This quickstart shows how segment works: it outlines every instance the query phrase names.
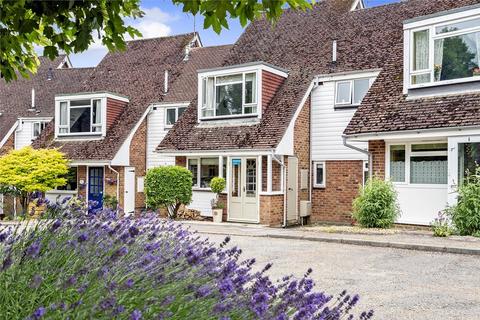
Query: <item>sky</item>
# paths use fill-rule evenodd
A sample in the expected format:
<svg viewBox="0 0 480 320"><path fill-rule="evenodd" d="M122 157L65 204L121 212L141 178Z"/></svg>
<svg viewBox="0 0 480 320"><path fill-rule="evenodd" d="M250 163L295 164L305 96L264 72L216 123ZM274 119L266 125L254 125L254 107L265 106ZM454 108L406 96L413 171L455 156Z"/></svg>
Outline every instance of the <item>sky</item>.
<svg viewBox="0 0 480 320"><path fill-rule="evenodd" d="M199 15L194 19L192 15L183 13L181 6L175 6L171 0L141 0L141 7L145 14L143 18L135 20L131 19L126 22L138 29L142 34L144 38L158 37L193 32L195 24L195 30L199 33L203 46L210 46L234 43L242 33L243 29L237 20L229 20L229 30L224 30L218 35L212 29L203 30L203 18ZM88 50L82 53L70 55L70 58L74 67L87 67L96 66L107 52L106 48L102 46L100 42L95 42ZM366 6L376 6L399 1L400 0L365 0Z"/></svg>

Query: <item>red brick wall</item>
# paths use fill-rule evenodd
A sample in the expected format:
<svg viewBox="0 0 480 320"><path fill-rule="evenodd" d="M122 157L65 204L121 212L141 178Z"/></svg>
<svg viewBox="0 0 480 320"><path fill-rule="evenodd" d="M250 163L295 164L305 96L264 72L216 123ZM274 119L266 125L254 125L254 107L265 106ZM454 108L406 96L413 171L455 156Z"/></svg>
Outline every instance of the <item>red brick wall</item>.
<svg viewBox="0 0 480 320"><path fill-rule="evenodd" d="M311 222L331 222L350 223L353 221L351 216L352 208L352 203L358 194L359 188L363 181L363 161L355 160L349 161L326 161L326 188L314 188L312 192L312 211Z"/></svg>
<svg viewBox="0 0 480 320"><path fill-rule="evenodd" d="M372 153L373 161L372 160L373 168L373 175L381 179L385 179L385 152L386 148L385 145L385 141L381 140L374 140L369 142L368 150Z"/></svg>
<svg viewBox="0 0 480 320"><path fill-rule="evenodd" d="M186 158L187 157L183 156L178 157L178 155L175 159L175 165L178 166L186 167Z"/></svg>
<svg viewBox="0 0 480 320"><path fill-rule="evenodd" d="M277 227L282 225L284 211L283 207L284 203L284 195L261 195L259 200L260 202L260 224L264 224Z"/></svg>
<svg viewBox="0 0 480 320"><path fill-rule="evenodd" d="M86 189L87 177L87 173L86 166L78 166L77 169L77 182L78 196L81 197L86 200ZM84 183L82 186L80 183L80 182L82 179Z"/></svg>
<svg viewBox="0 0 480 320"><path fill-rule="evenodd" d="M272 100L275 94L280 87L283 83L285 79L281 76L272 73L267 71L262 71L262 111L266 108Z"/></svg>
<svg viewBox="0 0 480 320"><path fill-rule="evenodd" d="M110 98L107 98L107 131L115 121L120 115L122 113L124 109L127 104L126 102Z"/></svg>
<svg viewBox="0 0 480 320"><path fill-rule="evenodd" d="M308 97L295 123L294 132L294 152L298 160L298 169L297 176L298 184L297 188L298 192L298 201L305 200L309 200L309 186L305 189L301 189L301 171L306 170L310 173L310 108L311 110L310 101L310 97ZM299 209L299 203L298 206Z"/></svg>
<svg viewBox="0 0 480 320"><path fill-rule="evenodd" d="M14 138L15 134L12 133L5 143L0 149L0 156L7 154L10 151L14 149L15 142Z"/></svg>
<svg viewBox="0 0 480 320"><path fill-rule="evenodd" d="M135 133L131 142L130 149L130 165L135 167L135 189L136 193L135 198L135 208L137 212L145 208L145 197L143 192L138 192L137 187L137 177L144 177L146 173L146 154L147 132L147 123L145 119ZM123 195L123 189L121 194Z"/></svg>

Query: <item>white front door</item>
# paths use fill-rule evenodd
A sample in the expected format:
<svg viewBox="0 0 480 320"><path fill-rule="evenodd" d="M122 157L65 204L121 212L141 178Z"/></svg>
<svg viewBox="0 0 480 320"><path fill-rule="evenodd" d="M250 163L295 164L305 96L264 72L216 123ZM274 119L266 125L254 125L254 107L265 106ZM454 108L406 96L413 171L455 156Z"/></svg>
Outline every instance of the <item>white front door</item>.
<svg viewBox="0 0 480 320"><path fill-rule="evenodd" d="M135 168L133 167L125 167L124 194L124 211L125 215L129 215L134 214L135 208Z"/></svg>
<svg viewBox="0 0 480 320"><path fill-rule="evenodd" d="M288 165L287 188L287 221L297 220L298 216L298 209L297 211L298 205L297 197L298 181L298 159L295 157L288 157Z"/></svg>
<svg viewBox="0 0 480 320"><path fill-rule="evenodd" d="M255 222L259 222L258 213L258 190L257 186L258 178L258 171L257 158L235 158L231 158L230 168L229 209L229 220L234 221Z"/></svg>

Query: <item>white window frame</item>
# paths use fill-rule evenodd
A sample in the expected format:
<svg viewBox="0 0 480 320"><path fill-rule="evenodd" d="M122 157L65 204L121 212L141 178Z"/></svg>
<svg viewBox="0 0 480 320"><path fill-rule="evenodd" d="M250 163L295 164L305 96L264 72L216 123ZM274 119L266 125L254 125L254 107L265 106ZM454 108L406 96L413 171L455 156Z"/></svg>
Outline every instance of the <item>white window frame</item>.
<svg viewBox="0 0 480 320"><path fill-rule="evenodd" d="M201 178L201 160L204 159L218 159L218 167L219 165L218 176L222 178L223 172L223 156L202 156L200 157L187 157L186 160L186 167L189 171L189 160L197 160L197 184L192 186L193 190L205 191L209 191L212 189L210 188L205 188L200 186Z"/></svg>
<svg viewBox="0 0 480 320"><path fill-rule="evenodd" d="M439 140L437 141L427 141L429 142L422 141L400 142L390 142L386 143L385 154L385 175L386 179L390 180L390 154L391 146L405 146L405 178L404 182L392 182L394 185L403 186L422 187L443 188L448 185L448 183L442 184L427 184L411 183L410 167L411 159L412 157L421 156L448 156L448 142L445 140ZM447 150L443 151L434 151L412 152L412 145L416 145L418 144L447 144ZM451 161L447 157L447 161Z"/></svg>
<svg viewBox="0 0 480 320"><path fill-rule="evenodd" d="M74 136L98 136L104 134L104 129L106 125L106 103L105 99L97 98L91 98L85 97L84 99L80 98L79 99L63 100L58 101L58 114L57 118L60 122L61 112L60 107L62 103L67 103L67 112L66 116L67 124L65 125L56 125L57 136L63 137ZM77 132L71 133L70 112L71 109L79 109L82 108L90 108L90 132ZM101 115L101 123L94 123L93 112L93 101L100 101ZM71 106L71 101L75 101L78 100L90 100L90 105L75 106ZM67 133L60 132L60 129L67 129ZM100 127L100 131L92 131L96 127Z"/></svg>
<svg viewBox="0 0 480 320"><path fill-rule="evenodd" d="M250 71L236 72L225 74L210 76L203 77L200 82L202 87L201 90L202 94L201 103L200 109L202 111L203 105L205 98L202 96L206 95L206 87L209 78L213 78L213 95L212 93L213 101L213 116L204 117L201 111L200 110L199 117L202 120L207 120L218 119L248 117L258 117L260 105L259 102L259 90L258 86L259 82L259 70L248 70ZM231 84L239 84L242 83L242 113L234 115L226 115L216 116L217 107L217 103L216 98L217 87L226 85ZM255 74L255 102L249 103L245 103L245 98L246 90L245 86L246 82L246 74ZM217 78L241 75L242 75L242 81L232 81L232 82L217 84ZM256 107L256 113L245 113L245 109L249 107Z"/></svg>
<svg viewBox="0 0 480 320"><path fill-rule="evenodd" d="M362 80L369 80L369 89L370 89L375 79L375 77L362 77L353 79L345 80L339 80L335 82L335 88L334 99L335 107L339 108L344 107L355 107L360 105L362 103L354 103L355 85L355 81ZM337 102L338 94L338 86L344 83L350 83L350 101L346 103Z"/></svg>
<svg viewBox="0 0 480 320"><path fill-rule="evenodd" d="M34 139L38 138L38 137L46 127L48 123L47 121L36 121L32 123L32 139ZM35 133L35 126L38 125L40 130L39 131L39 135L36 136Z"/></svg>
<svg viewBox="0 0 480 320"><path fill-rule="evenodd" d="M405 49L404 64L404 93L408 93L408 89L412 89L430 87L453 84L480 81L480 76L476 76L465 78L438 81L434 81L434 41L438 39L442 39L476 32L480 32L480 26L436 35L436 28L445 26L456 23L463 22L480 18L480 10L476 9L469 12L463 12L456 14L449 15L437 18L428 19L422 22L407 24L404 27L404 45ZM414 32L429 30L429 69L413 71L414 37ZM430 74L430 82L418 84L412 84L412 76L426 74Z"/></svg>
<svg viewBox="0 0 480 320"><path fill-rule="evenodd" d="M326 162L324 161L317 161L313 162L313 170L314 180L313 187L316 188L326 188L326 166ZM323 183L319 184L317 182L317 165L322 165L323 169Z"/></svg>
<svg viewBox="0 0 480 320"><path fill-rule="evenodd" d="M188 105L177 105L175 106L169 106L165 107L165 113L164 118L165 118L164 122L165 128L172 128L179 118L179 114L178 113L179 109L183 108L185 109L184 113L188 107ZM173 110L171 109L175 109L175 120L173 124L168 124L168 110Z"/></svg>

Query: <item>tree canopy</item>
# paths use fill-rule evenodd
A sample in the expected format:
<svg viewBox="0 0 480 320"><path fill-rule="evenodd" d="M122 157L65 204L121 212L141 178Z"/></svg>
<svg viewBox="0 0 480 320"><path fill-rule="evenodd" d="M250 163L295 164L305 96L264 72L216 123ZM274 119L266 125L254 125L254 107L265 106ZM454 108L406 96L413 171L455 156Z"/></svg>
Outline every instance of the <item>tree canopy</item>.
<svg viewBox="0 0 480 320"><path fill-rule="evenodd" d="M0 74L7 81L17 79L18 74L25 77L37 71L39 60L34 48L38 46L43 48L43 55L53 59L63 52L67 54L82 52L88 49L94 43L94 37L100 38L102 43L111 51L124 49L127 35L131 37L140 37L141 33L133 27L126 24L125 18L140 18L144 15L140 8L140 0L124 0L120 1L98 0L43 1L35 0L0 0ZM311 7L311 3L307 0L171 0L174 4L183 6L183 12L195 15L199 14L204 16L204 28L211 28L219 34L223 28L228 28L228 18L239 19L242 26L263 14L267 19L273 22L280 17L286 5L294 9L300 9L304 10Z"/></svg>

